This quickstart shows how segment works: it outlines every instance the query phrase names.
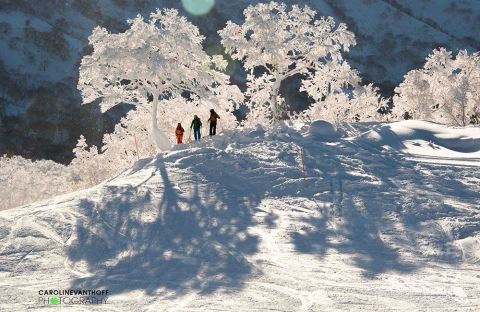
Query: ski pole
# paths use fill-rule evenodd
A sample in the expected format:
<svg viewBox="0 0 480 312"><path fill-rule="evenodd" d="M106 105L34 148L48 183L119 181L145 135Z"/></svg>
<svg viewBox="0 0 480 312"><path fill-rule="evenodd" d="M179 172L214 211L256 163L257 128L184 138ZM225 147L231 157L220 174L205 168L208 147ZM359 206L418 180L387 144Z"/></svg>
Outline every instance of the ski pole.
<svg viewBox="0 0 480 312"><path fill-rule="evenodd" d="M304 174L304 179L308 178L307 177L307 174L305 168L304 150L303 147L300 147L301 151L301 158L302 166L302 170Z"/></svg>
<svg viewBox="0 0 480 312"><path fill-rule="evenodd" d="M136 148L137 156L137 162L139 159L139 150L137 140L135 132L134 135L134 139Z"/></svg>

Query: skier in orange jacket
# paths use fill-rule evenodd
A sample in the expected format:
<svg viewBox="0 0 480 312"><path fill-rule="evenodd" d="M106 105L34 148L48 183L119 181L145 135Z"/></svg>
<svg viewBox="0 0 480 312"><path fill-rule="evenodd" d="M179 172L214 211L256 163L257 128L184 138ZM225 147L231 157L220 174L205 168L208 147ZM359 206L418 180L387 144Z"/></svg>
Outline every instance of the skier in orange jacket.
<svg viewBox="0 0 480 312"><path fill-rule="evenodd" d="M183 138L184 130L180 123L178 123L177 128L176 127L175 133L177 140L177 144L182 144L183 142Z"/></svg>

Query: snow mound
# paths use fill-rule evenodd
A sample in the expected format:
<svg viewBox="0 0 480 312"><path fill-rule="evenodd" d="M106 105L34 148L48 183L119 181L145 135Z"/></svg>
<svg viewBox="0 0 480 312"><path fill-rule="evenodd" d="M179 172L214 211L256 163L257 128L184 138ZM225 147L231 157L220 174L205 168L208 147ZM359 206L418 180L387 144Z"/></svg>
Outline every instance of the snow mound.
<svg viewBox="0 0 480 312"><path fill-rule="evenodd" d="M334 142L305 136L304 129L281 128L271 132L261 129L225 132L221 135L178 147L173 151L136 162L132 168L94 188L54 198L31 205L0 212L0 292L3 298L16 300L0 300L0 311L22 311L41 306L45 311L59 307L38 304L38 291L45 289L109 289L108 310L153 310L237 311L268 310L274 305L286 311L364 310L379 311L392 310L467 309L480 306L480 265L478 258L480 227L480 177L468 166L443 166L406 159L402 153L391 153L380 148L378 136L395 135L399 143L407 142L397 137L420 138L406 133L420 128L409 122L394 124L370 124L368 135L347 138L337 137ZM308 132L323 137L333 129L327 123L315 122ZM441 127L444 137L458 135L456 130L427 124L430 133L439 134ZM472 159L472 163L480 166L480 160ZM469 133L463 139L476 137ZM77 312L90 307L78 307Z"/></svg>
<svg viewBox="0 0 480 312"><path fill-rule="evenodd" d="M463 260L472 263L480 263L480 236L478 237L469 237L455 241L455 243L462 252L462 256Z"/></svg>
<svg viewBox="0 0 480 312"><path fill-rule="evenodd" d="M317 120L312 122L308 130L308 135L313 138L322 139L332 139L337 138L341 135L337 129L334 125L327 121L323 120Z"/></svg>

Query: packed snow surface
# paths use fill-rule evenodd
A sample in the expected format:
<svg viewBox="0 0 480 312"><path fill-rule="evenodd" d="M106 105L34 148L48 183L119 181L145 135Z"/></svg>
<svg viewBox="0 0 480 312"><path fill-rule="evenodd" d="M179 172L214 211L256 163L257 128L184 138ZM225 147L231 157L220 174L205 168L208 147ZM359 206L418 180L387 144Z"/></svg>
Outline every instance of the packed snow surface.
<svg viewBox="0 0 480 312"><path fill-rule="evenodd" d="M436 310L478 311L480 307L480 143L479 128L455 129L421 121L405 121L391 124L361 124L343 127L326 141L320 135L329 126L321 122L310 131L309 125L281 126L271 131L261 129L223 133L211 139L175 147L173 151L138 161L132 168L94 188L58 197L31 205L0 212L0 311L45 310L60 308L37 303L40 289L109 289L108 306L70 306L70 311L225 311ZM307 176L302 172L302 148Z"/></svg>

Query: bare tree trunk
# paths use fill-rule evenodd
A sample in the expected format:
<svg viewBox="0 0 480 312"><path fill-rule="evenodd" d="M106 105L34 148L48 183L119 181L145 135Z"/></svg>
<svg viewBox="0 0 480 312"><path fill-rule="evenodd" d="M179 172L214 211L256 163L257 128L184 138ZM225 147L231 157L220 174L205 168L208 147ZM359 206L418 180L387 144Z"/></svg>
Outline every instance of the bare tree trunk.
<svg viewBox="0 0 480 312"><path fill-rule="evenodd" d="M283 107L279 106L278 99L280 88L281 83L283 79L282 78L278 73L275 73L275 79L274 84L272 88L272 94L271 98L272 104L272 111L274 122L276 122L280 120L282 116L283 112Z"/></svg>
<svg viewBox="0 0 480 312"><path fill-rule="evenodd" d="M155 146L161 151L169 150L171 148L171 144L169 141L167 136L158 128L157 119L158 100L159 94L155 92L153 92L152 114L152 131L153 133Z"/></svg>
<svg viewBox="0 0 480 312"><path fill-rule="evenodd" d="M274 121L278 121L280 119L279 116L278 100L278 90L277 92L274 88L272 91L272 99L271 97L272 105L272 113Z"/></svg>
<svg viewBox="0 0 480 312"><path fill-rule="evenodd" d="M467 125L467 104L468 106L467 99L467 95L468 85L466 86L462 86L462 91L461 89L462 94L461 99L461 107L462 119L462 123L464 127Z"/></svg>

